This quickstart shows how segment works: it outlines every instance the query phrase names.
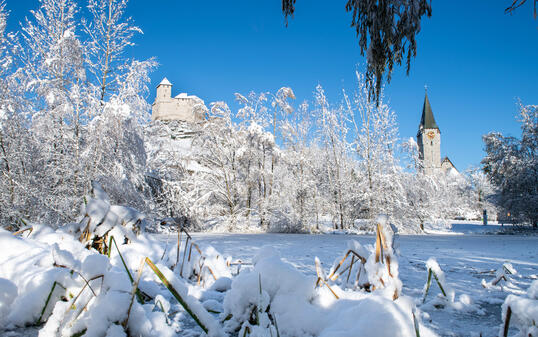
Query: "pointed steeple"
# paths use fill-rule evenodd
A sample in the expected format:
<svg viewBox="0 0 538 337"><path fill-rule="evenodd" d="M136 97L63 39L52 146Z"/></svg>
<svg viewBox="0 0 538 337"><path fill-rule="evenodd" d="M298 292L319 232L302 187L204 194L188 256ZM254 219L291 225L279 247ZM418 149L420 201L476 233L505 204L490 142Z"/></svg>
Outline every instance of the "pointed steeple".
<svg viewBox="0 0 538 337"><path fill-rule="evenodd" d="M422 115L419 127L419 131L421 129L439 129L435 121L429 100L427 95L427 91L426 90L425 96Z"/></svg>

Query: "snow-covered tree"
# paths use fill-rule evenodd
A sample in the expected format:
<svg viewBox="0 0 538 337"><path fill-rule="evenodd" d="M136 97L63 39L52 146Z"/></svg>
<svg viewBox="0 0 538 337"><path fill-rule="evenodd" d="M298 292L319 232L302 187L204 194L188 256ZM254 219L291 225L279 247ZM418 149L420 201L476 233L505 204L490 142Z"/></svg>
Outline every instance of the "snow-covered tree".
<svg viewBox="0 0 538 337"><path fill-rule="evenodd" d="M482 161L484 171L498 189L497 198L498 205L513 215L515 219L531 223L534 227L538 226L538 158L536 152L538 144L538 105L520 105L518 118L521 124L522 135L520 139L505 136L497 132L492 132L482 137L485 144L486 157Z"/></svg>
<svg viewBox="0 0 538 337"><path fill-rule="evenodd" d="M231 230L236 223L237 217L243 214L245 210L241 202L241 191L238 183L239 173L239 165L238 150L242 143L239 139L241 135L237 131L233 124L231 111L225 103L214 103L211 108L209 121L204 126L199 136L194 140L197 147L202 149L199 158L201 166L208 168L194 172L193 178L199 180L198 189L201 202L207 202L213 205L212 216L226 216Z"/></svg>
<svg viewBox="0 0 538 337"><path fill-rule="evenodd" d="M83 142L81 128L82 122L85 118L84 101L86 94L84 84L85 79L84 62L81 42L76 34L77 25L76 20L78 9L72 0L42 0L38 9L31 12L32 16L26 20L22 28L22 46L20 55L23 65L21 69L26 85L26 114L32 115L30 129L31 135L37 148L37 157L26 158L32 161L36 170L28 172L36 177L39 200L36 204L36 210L39 214L34 215L51 221L72 216L76 213L80 199L76 197L82 193L81 184L82 169L81 146Z"/></svg>
<svg viewBox="0 0 538 337"><path fill-rule="evenodd" d="M116 45L131 46L129 33L117 33L118 30L137 31L128 20L121 22L121 15L127 2L107 1L109 33L103 35L98 24L96 1L90 1L90 14L94 14L93 20L82 29L79 23L85 15L74 0L41 0L37 9L23 22L19 41L13 44L18 53L5 54L7 44L3 32L5 25L0 25L2 32L0 58L3 62L1 96L3 111L2 134L3 156L8 185L9 196L1 199L11 201L11 210L25 210L13 213L13 218L28 218L52 223L72 219L77 213L82 196L88 193L92 180L103 180L115 202L130 203L138 207L143 207L145 159L141 124L148 120L148 104L143 96L147 93L148 74L155 65L153 60L139 61L122 58L123 48ZM109 67L101 72L103 82L85 76L97 72L100 57L97 44L112 46L107 56ZM109 92L103 97L101 84L120 79ZM0 24L6 19L2 13Z"/></svg>
<svg viewBox="0 0 538 337"><path fill-rule="evenodd" d="M18 44L14 34L6 32L6 27L8 16L3 0L0 4L0 209L0 222L17 226L19 219L26 217L31 206L29 195L35 192L33 188L33 179L28 173L32 166L27 159L36 154L33 143L27 128L27 122L21 110L22 102L23 85L20 74L14 73L17 65Z"/></svg>
<svg viewBox="0 0 538 337"><path fill-rule="evenodd" d="M134 25L133 20L129 17L125 18L125 11L129 0L88 0L88 8L91 20L83 20L83 31L86 37L85 46L86 53L85 64L89 77L88 85L90 90L88 109L91 115L88 125L87 154L92 154L87 160L92 163L88 168L88 177L93 180L97 179L113 182L115 187L108 192L119 203L130 201L135 207L144 208L144 202L140 191L146 187L144 179L146 155L143 143L143 125L148 122L149 105L146 99L148 92L149 74L157 64L153 59L143 61L128 59L126 55L127 48L134 46L133 38L136 33L142 33L141 29Z"/></svg>
<svg viewBox="0 0 538 337"><path fill-rule="evenodd" d="M98 96L101 101L105 100L106 96L117 93L122 83L125 79L124 74L129 71L130 65L124 54L126 49L134 45L132 38L137 33L143 33L139 27L135 26L130 17L125 18L125 10L129 0L89 0L87 7L92 16L90 21L83 20L84 30L89 38L87 45L87 55L88 69L91 74L91 82L95 84Z"/></svg>
<svg viewBox="0 0 538 337"><path fill-rule="evenodd" d="M492 202L492 198L496 191L494 186L486 174L479 168L471 168L467 173L466 177L470 187L469 194L469 204L472 209L477 212L480 217L484 209L485 210L492 215L496 213L496 209Z"/></svg>
<svg viewBox="0 0 538 337"><path fill-rule="evenodd" d="M258 94L251 92L246 97L236 92L236 100L242 105L237 114L242 120L239 126L241 132L245 137L244 145L240 147L239 154L244 171L242 179L248 184L244 190L246 198L247 215L251 215L252 211L259 217L260 225L263 229L268 229L270 224L271 208L275 205L271 202L274 182L273 177L276 156L275 149L276 119L277 107L273 105L274 111L272 115L268 106L267 107L269 93L264 93ZM273 134L265 130L272 125Z"/></svg>
<svg viewBox="0 0 538 337"><path fill-rule="evenodd" d="M326 150L323 159L326 171L324 175L326 179L324 189L327 194L328 200L333 207L332 211L335 229L343 229L348 226L351 220L348 212L350 201L351 191L354 185L351 181L353 166L350 160L350 145L348 141L348 127L346 117L342 107L336 108L331 107L327 99L324 90L319 84L315 91L315 97L318 125L321 146Z"/></svg>
<svg viewBox="0 0 538 337"><path fill-rule="evenodd" d="M363 200L360 206L365 216L371 219L380 214L400 214L404 204L404 190L401 179L402 170L398 153L399 149L398 130L395 113L383 100L382 94L378 105L369 99L367 88L363 80L363 75L356 72L358 86L352 101L345 96L347 109L355 131L355 139L354 144L359 163L359 171L364 173L364 178L361 182L360 188Z"/></svg>
<svg viewBox="0 0 538 337"><path fill-rule="evenodd" d="M284 120L281 127L285 148L283 152L281 161L283 169L279 178L281 184L282 206L288 206L285 211L291 227L299 231L306 231L319 230L319 202L320 196L316 177L314 172L316 164L319 160L320 151L316 151L317 147L310 136L315 125L308 110L308 105L305 101L288 119Z"/></svg>

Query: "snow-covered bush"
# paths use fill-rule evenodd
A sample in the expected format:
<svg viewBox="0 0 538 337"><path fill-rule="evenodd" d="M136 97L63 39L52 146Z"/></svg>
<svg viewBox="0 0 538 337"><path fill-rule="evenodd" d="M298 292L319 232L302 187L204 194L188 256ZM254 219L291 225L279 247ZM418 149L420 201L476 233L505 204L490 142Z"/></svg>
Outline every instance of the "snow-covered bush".
<svg viewBox="0 0 538 337"><path fill-rule="evenodd" d="M74 224L55 230L48 226L34 225L29 233L23 233L24 239L0 228L0 244L3 248L0 258L0 330L45 323L40 329L39 336L71 336L75 335L96 336L125 336L129 335L146 336L175 336L179 328L177 320L172 320L171 301L175 303L175 311L180 304L210 336L223 336L220 326L198 299L202 289L179 276L179 268L172 270L177 260L175 251L166 250L159 242L143 233L138 236L132 231L142 218L140 213L133 209L108 204L106 193L95 183L93 193L83 208L84 217L80 224ZM217 251L209 247L204 249L204 254L197 258L193 256L192 261L200 261L205 268L210 269L217 282L209 280L205 286L213 285L214 292L228 290L230 273L226 261ZM108 235L119 237L112 252L111 241L100 240ZM74 228L82 231L82 241L77 233L73 233ZM188 262L184 270L189 270ZM99 252L91 247L99 248Z"/></svg>
<svg viewBox="0 0 538 337"><path fill-rule="evenodd" d="M93 247L103 254L109 253L112 248L111 244L113 240L121 243L126 243L133 240L144 229L145 223L145 215L133 208L125 206L111 205L107 194L98 183L92 182L92 192L93 196L88 196L84 198L84 202L81 208L81 212L82 218L74 232L79 238L81 242L89 247Z"/></svg>

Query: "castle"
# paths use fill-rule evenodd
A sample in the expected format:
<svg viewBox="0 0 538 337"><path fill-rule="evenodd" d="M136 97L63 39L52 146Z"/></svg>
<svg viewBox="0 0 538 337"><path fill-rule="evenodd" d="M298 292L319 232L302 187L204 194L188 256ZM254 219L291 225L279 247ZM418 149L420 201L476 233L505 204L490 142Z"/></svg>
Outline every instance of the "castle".
<svg viewBox="0 0 538 337"><path fill-rule="evenodd" d="M419 151L419 158L422 162L423 167L425 174L430 175L440 171L446 172L453 171L458 172L448 157L446 157L441 161L440 147L441 141L441 132L434 118L431 106L426 91L423 107L422 115L417 134L417 140Z"/></svg>
<svg viewBox="0 0 538 337"><path fill-rule="evenodd" d="M192 123L202 122L204 120L208 110L203 100L196 96L185 93L181 93L173 98L171 94L172 85L165 77L157 87L157 92L155 101L152 105L152 120L172 121L177 120Z"/></svg>

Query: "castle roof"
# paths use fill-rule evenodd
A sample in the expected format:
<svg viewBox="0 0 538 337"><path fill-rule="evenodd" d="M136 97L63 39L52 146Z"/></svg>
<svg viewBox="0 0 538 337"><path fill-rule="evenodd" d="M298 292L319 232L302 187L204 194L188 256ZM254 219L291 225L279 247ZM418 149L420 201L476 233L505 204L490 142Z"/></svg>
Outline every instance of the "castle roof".
<svg viewBox="0 0 538 337"><path fill-rule="evenodd" d="M426 91L424 102L422 115L419 127L419 129L439 129L435 121L429 100Z"/></svg>
<svg viewBox="0 0 538 337"><path fill-rule="evenodd" d="M166 77L159 83L159 85L157 86L163 85L167 85L172 86L172 85Z"/></svg>
<svg viewBox="0 0 538 337"><path fill-rule="evenodd" d="M175 98L195 98L197 97L193 95L189 95L186 93L181 93L177 95L176 94Z"/></svg>

